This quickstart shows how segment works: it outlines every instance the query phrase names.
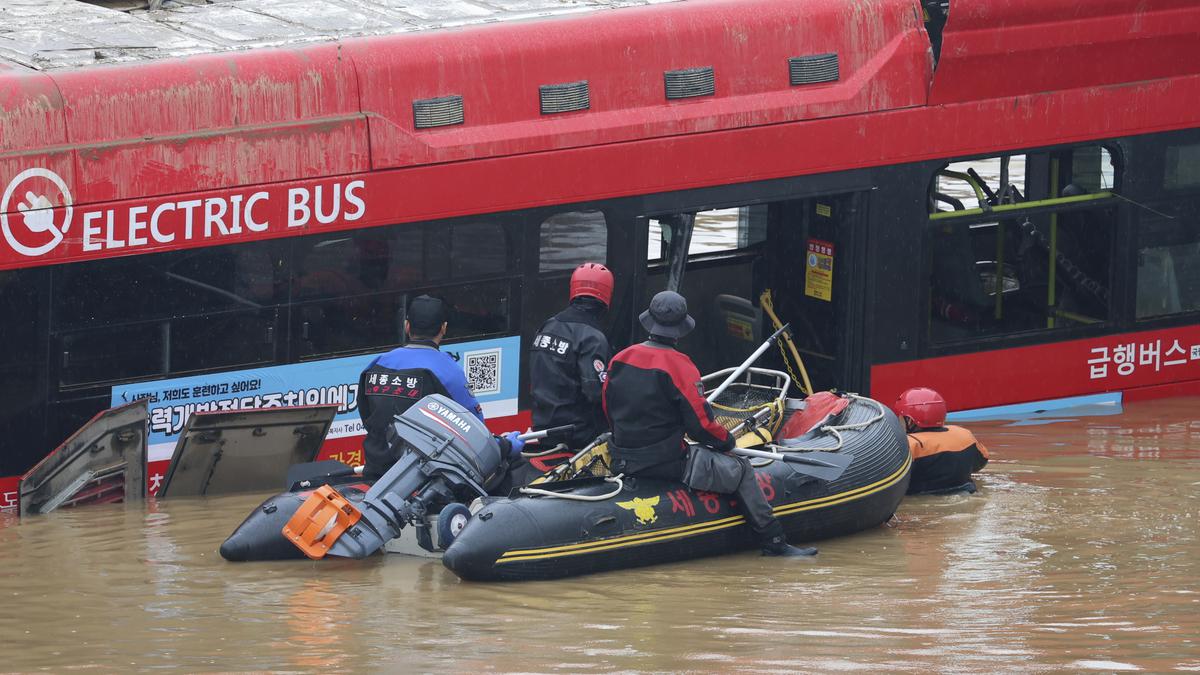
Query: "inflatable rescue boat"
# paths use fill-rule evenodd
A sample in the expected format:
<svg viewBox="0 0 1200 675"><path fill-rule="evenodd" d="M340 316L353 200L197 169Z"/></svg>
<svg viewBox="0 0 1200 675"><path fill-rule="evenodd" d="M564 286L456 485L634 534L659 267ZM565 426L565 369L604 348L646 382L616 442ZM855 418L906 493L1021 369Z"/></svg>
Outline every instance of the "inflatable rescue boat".
<svg viewBox="0 0 1200 675"><path fill-rule="evenodd" d="M442 555L447 568L470 580L545 579L714 555L749 548L756 542L729 497L689 489L682 483L611 475L605 435L550 472L502 497L489 496L486 487L509 474L503 454L490 434L452 400L432 394L395 419L397 438L407 446L399 461L372 485L338 463L298 465L288 479L289 491L267 500L220 547L227 560L258 560L332 556L362 558L411 538L410 548ZM911 455L899 422L891 411L869 398L823 392L802 400L785 398L791 379L783 372L741 367L707 375L704 383L722 379L709 396L719 421L738 439L738 453L754 457L758 482L792 542L817 540L872 528L890 519L908 486Z"/></svg>
<svg viewBox="0 0 1200 675"><path fill-rule="evenodd" d="M649 479L594 476L529 486L514 498L493 500L475 513L442 557L445 566L463 579L482 581L549 579L709 556L756 547L753 534L729 497L690 490L681 483ZM907 490L911 460L907 441L899 421L887 407L865 397L824 393L802 401L787 399L781 434L786 436L793 416L819 417L814 428L798 436L767 444L779 458L755 460L758 482L792 543L813 541L853 533L880 525L890 519ZM731 406L716 402L717 416L728 419ZM836 410L822 416L818 404Z"/></svg>

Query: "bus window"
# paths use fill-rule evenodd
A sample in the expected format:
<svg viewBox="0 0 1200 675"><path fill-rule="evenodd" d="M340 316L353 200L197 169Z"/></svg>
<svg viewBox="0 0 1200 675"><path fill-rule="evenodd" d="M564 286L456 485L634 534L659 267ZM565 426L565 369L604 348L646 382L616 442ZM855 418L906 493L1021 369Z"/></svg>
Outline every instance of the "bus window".
<svg viewBox="0 0 1200 675"><path fill-rule="evenodd" d="M1170 205L1156 205L1153 211L1143 210L1138 231L1137 286L1136 317L1142 319L1200 310L1200 200L1195 199Z"/></svg>
<svg viewBox="0 0 1200 675"><path fill-rule="evenodd" d="M292 283L294 297L298 299L334 298L405 289L421 284L425 277L422 251L423 227L410 225L388 227L303 238L296 241L295 273Z"/></svg>
<svg viewBox="0 0 1200 675"><path fill-rule="evenodd" d="M1102 323L1109 320L1111 253L1116 218L1115 207L1098 209L1050 211L979 223L936 223L932 234L930 299L932 340L940 342L1023 331Z"/></svg>
<svg viewBox="0 0 1200 675"><path fill-rule="evenodd" d="M947 342L1001 334L1104 323L1110 319L1110 283L1116 214L1112 190L1119 178L1114 158L1107 148L1095 145L950 163L933 177L929 195L931 234L928 258L930 321L930 336L933 342Z"/></svg>
<svg viewBox="0 0 1200 675"><path fill-rule="evenodd" d="M1187 145L1176 145L1170 146L1166 149L1164 186L1168 189L1200 188L1200 143Z"/></svg>
<svg viewBox="0 0 1200 675"><path fill-rule="evenodd" d="M167 373L163 347L171 323L164 321L112 327L104 327L58 335L58 355L61 360L59 386L66 387L101 384L122 380L131 380Z"/></svg>
<svg viewBox="0 0 1200 675"><path fill-rule="evenodd" d="M287 302L286 265L287 242L267 241L142 256L102 260L57 267L53 270L50 330L56 347L51 364L57 367L60 387L75 387L218 367L263 363L273 359L276 308Z"/></svg>
<svg viewBox="0 0 1200 675"><path fill-rule="evenodd" d="M401 309L413 295L427 293L447 299L451 304L450 337L465 337L504 332L508 325L509 280L461 285L460 280L514 276L519 268L517 239L509 234L513 227L499 221L408 224L299 239L292 293L298 301L292 312L292 334L296 340L295 355L301 359L382 349L400 344L402 339Z"/></svg>
<svg viewBox="0 0 1200 675"><path fill-rule="evenodd" d="M444 299L448 308L448 321L447 339L474 338L505 333L509 330L510 285L509 281L495 281L441 289L430 293Z"/></svg>
<svg viewBox="0 0 1200 675"><path fill-rule="evenodd" d="M761 311L756 307L755 268L762 258L762 242L766 240L768 204L759 204L701 211L696 212L692 222L689 213L674 214L674 224L669 216L648 218L648 261L650 268L644 302L671 283L672 272L667 264L672 253L670 238L674 236L688 236L688 223L691 228L680 291L688 300L689 312L697 322L697 330L680 341L680 347L690 355L702 372L716 370L736 362L753 351L762 332Z"/></svg>
<svg viewBox="0 0 1200 675"><path fill-rule="evenodd" d="M238 367L269 363L275 359L275 333L280 311L277 307L258 310L217 313L203 316L184 317L171 322L170 327L168 363L170 372L179 372Z"/></svg>
<svg viewBox="0 0 1200 675"><path fill-rule="evenodd" d="M556 214L546 219L539 227L539 273L572 270L580 264L587 262L605 263L607 259L607 223L603 212L595 210L569 212Z"/></svg>
<svg viewBox="0 0 1200 675"><path fill-rule="evenodd" d="M0 312L9 319L0 333L3 337L0 347L0 438L5 451L0 453L0 477L23 472L48 449L41 445L47 399L45 331L46 308L42 288L48 275L45 269L0 271Z"/></svg>
<svg viewBox="0 0 1200 675"><path fill-rule="evenodd" d="M452 226L451 272L452 278L459 279L501 274L510 269L510 253L519 249L510 246L506 229L502 224L493 222L459 223Z"/></svg>
<svg viewBox="0 0 1200 675"><path fill-rule="evenodd" d="M402 331L403 309L414 296L427 293L447 302L448 316L447 340L503 334L508 331L511 282L506 279L455 286L411 290L405 293L383 293L300 304L293 310L294 334L298 336L298 357L302 359L382 349L397 346L403 342Z"/></svg>
<svg viewBox="0 0 1200 675"><path fill-rule="evenodd" d="M476 221L450 224L434 223L426 227L425 267L427 281L439 281L465 279L506 273L510 270L519 269L519 246L515 237L510 235L510 227L499 221Z"/></svg>
<svg viewBox="0 0 1200 675"><path fill-rule="evenodd" d="M1022 154L1002 157L995 157L951 163L943 170L935 175L930 207L930 212L953 210L977 209L984 205L1022 201L1026 192L1025 178L1026 156Z"/></svg>
<svg viewBox="0 0 1200 675"><path fill-rule="evenodd" d="M1003 205L1015 205L1048 198L1060 198L1115 189L1116 170L1113 158L1108 149L1102 146L1082 146L1062 151L1008 155L955 162L949 164L935 175L929 197L930 213L979 209L984 210Z"/></svg>
<svg viewBox="0 0 1200 675"><path fill-rule="evenodd" d="M292 309L292 334L297 341L296 356L301 359L355 352L395 345L401 341L400 308L404 305L407 294L391 292L295 304Z"/></svg>
<svg viewBox="0 0 1200 675"><path fill-rule="evenodd" d="M56 267L53 274L52 331L130 323L182 316L195 316L228 310L257 308L286 303L287 289L284 267L287 243L275 240L175 252L100 260Z"/></svg>
<svg viewBox="0 0 1200 675"><path fill-rule="evenodd" d="M688 257L744 249L766 240L767 204L754 205L696 212L694 228L688 250ZM649 262L663 261L667 243L664 239L662 222L652 217L649 221L649 229L647 258ZM666 231L669 239L670 233L669 227Z"/></svg>

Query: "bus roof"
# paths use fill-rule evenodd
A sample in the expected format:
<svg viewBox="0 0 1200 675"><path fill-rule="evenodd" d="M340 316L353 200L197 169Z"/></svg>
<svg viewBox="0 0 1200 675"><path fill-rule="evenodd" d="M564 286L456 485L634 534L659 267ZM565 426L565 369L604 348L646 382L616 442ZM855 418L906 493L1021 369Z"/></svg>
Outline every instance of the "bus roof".
<svg viewBox="0 0 1200 675"><path fill-rule="evenodd" d="M106 0L93 5L79 0L0 0L0 65L41 71L249 49L313 43L363 36L399 34L550 17L584 14L605 10L683 1L673 0L413 0L224 0L207 5L197 0L167 0L159 10L133 9L123 12L122 7L144 7L147 3L135 0Z"/></svg>

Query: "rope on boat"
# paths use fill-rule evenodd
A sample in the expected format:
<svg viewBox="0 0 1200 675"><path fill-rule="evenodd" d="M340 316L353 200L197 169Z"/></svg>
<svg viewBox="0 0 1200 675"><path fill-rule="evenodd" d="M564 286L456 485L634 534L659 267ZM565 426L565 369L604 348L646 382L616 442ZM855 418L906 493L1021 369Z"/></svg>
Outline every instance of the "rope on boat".
<svg viewBox="0 0 1200 675"><path fill-rule="evenodd" d="M548 449L540 451L523 451L519 454L524 458L533 458L545 456L553 453L569 451L565 443L560 443Z"/></svg>
<svg viewBox="0 0 1200 675"><path fill-rule="evenodd" d="M561 493L539 488L529 487L528 486L519 488L519 492L523 494L578 501L592 502L597 501L604 501L612 498L618 495L623 489L623 474L611 477L604 477L604 482L611 483L615 483L616 487L610 492L599 495L581 495L569 493Z"/></svg>
<svg viewBox="0 0 1200 675"><path fill-rule="evenodd" d="M820 431L831 434L838 442L833 448L824 447L786 446L772 443L766 446L777 452L798 452L813 451L836 452L844 446L844 438L840 432L845 431L850 431L863 429L883 419L885 412L883 405L873 399L849 393L845 395L852 400L872 404L878 412L875 416L863 422L840 425L828 425L820 427ZM763 466L773 460L768 461L754 466Z"/></svg>
<svg viewBox="0 0 1200 675"><path fill-rule="evenodd" d="M832 448L822 447L784 446L771 443L766 446L778 452L796 452L815 451L834 452L840 450L844 445L844 438L840 432L863 429L883 419L885 415L885 410L882 404L869 398L847 393L847 398L874 406L878 413L864 422L839 425L828 425L820 427L820 431L833 435L837 440L837 444ZM598 495L581 495L557 492L528 486L519 488L521 494L576 501L592 502L608 500L618 495L623 489L623 474L611 477L604 477L604 482L613 483L617 486L610 492ZM776 460L770 459L755 460L751 459L751 465L755 467L765 466ZM756 429L749 433L757 433Z"/></svg>

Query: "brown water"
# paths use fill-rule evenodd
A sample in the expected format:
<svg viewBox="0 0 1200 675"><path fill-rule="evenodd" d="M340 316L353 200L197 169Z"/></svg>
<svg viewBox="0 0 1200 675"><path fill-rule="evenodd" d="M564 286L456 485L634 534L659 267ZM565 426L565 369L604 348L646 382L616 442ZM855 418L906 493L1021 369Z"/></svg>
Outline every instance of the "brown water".
<svg viewBox="0 0 1200 675"><path fill-rule="evenodd" d="M869 671L905 672L1200 670L1200 399L1180 399L1130 406L1124 414L1037 426L973 425L994 453L975 496L909 498L890 526L824 543L816 561L780 562L745 554L546 583L482 585L460 582L438 562L389 555L362 562L229 564L216 555L217 546L263 495L205 500L180 500L133 508L93 507L0 524L0 670L96 670L178 668L184 670L551 671Z"/></svg>

